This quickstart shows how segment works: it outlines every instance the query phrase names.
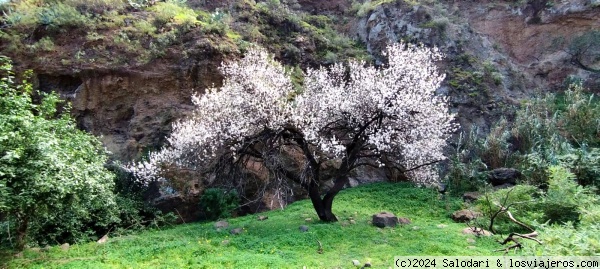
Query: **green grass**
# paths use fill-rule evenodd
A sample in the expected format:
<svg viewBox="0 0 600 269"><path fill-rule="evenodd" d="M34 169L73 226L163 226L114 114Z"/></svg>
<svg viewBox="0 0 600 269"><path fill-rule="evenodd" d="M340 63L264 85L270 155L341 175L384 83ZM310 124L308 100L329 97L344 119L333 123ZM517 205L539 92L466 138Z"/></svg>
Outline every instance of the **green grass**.
<svg viewBox="0 0 600 269"><path fill-rule="evenodd" d="M419 188L403 183L378 183L345 190L340 193L334 202L334 211L340 220L336 223L319 223L310 202L306 200L297 202L284 209L262 213L269 218L264 221L258 221L255 215L229 219L230 229L217 231L213 222L180 225L162 230L148 231L135 235L112 238L105 244L93 243L74 245L67 252L55 247L46 252L24 251L22 258L14 258L6 264L10 268L225 268L329 268L352 268L352 260L357 259L363 263L369 261L376 267L387 268L392 265L392 257L400 255L442 255L446 256L467 255L499 255L492 251L500 247L492 238L477 238L472 248L467 241L468 236L461 234L464 224L454 223L448 215L460 206L460 201L454 200L446 201L440 200L435 190ZM402 227L381 229L370 225L371 215L383 211L390 211L401 217L409 217L413 223ZM244 228L244 234L230 235L229 230L238 227ZM309 231L304 233L299 231L299 225L309 225ZM323 253L319 255L317 239L322 243ZM312 218L314 222L306 223L305 218ZM357 224L351 224L348 218L353 218ZM439 223L447 226L439 229Z"/></svg>

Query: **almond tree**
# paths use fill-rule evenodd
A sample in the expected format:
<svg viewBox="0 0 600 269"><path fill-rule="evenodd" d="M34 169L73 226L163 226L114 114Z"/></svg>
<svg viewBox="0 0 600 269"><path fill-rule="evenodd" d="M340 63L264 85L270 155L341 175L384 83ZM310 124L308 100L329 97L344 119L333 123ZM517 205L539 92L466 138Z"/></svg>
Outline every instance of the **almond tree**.
<svg viewBox="0 0 600 269"><path fill-rule="evenodd" d="M445 76L438 74L434 62L442 57L437 50L414 45L396 44L387 47L388 64L382 68L366 66L364 62L351 62L347 65L337 64L329 68L311 69L306 71L302 91L296 91L287 72L262 49L252 50L240 61L223 64L221 70L225 77L222 87L209 89L207 93L192 97L196 110L192 116L175 124L167 145L161 150L151 154L147 160L128 167L142 181L164 180L165 173L175 168L202 172L219 173L219 178L237 169L242 171L251 163L259 162L270 171L270 176L281 180L291 180L301 184L306 190L321 221L337 221L332 209L334 197L349 182L348 173L360 166L387 166L405 173L412 180L422 183L432 183L438 179L433 164L445 159L442 150L450 133L454 130L453 115L447 112L447 99L434 94ZM333 179L333 186L322 195L320 182ZM333 173L323 173L324 164L335 162Z"/></svg>

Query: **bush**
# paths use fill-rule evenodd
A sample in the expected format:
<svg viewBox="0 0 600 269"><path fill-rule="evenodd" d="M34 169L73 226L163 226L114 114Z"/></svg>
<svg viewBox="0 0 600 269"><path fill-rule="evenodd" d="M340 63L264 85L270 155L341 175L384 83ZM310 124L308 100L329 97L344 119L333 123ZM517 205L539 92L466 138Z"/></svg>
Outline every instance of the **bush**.
<svg viewBox="0 0 600 269"><path fill-rule="evenodd" d="M155 24L159 27L163 25L183 27L185 29L195 26L199 22L197 19L198 14L195 13L195 11L187 7L182 1L172 0L168 0L165 2L161 2L156 4L149 9L155 13Z"/></svg>
<svg viewBox="0 0 600 269"><path fill-rule="evenodd" d="M13 4L9 4L8 12L4 16L4 21L8 24L13 27L24 29L32 29L41 26L55 30L61 27L69 27L86 26L90 19L85 15L79 12L75 7L61 1L45 3L43 1L25 0L23 1L18 1Z"/></svg>
<svg viewBox="0 0 600 269"><path fill-rule="evenodd" d="M11 61L5 58L0 58L0 130L0 202L0 215L5 214L16 234L16 248L23 248L29 239L40 242L39 236L46 238L53 243L60 240L74 241L78 238L87 237L91 232L109 228L110 224L118 221L114 191L114 175L103 167L107 159L106 154L99 140L92 136L76 128L76 124L69 114L69 106L63 106L63 114L58 114L57 107L61 102L56 94L41 94L40 104L32 103L32 86L27 80L17 84L13 75Z"/></svg>
<svg viewBox="0 0 600 269"><path fill-rule="evenodd" d="M566 168L559 166L551 166L549 169L549 175L548 190L543 200L545 219L542 221L549 221L551 224L556 223L565 223L570 222L576 224L580 221L580 216L583 210L594 206L598 199L593 193L592 189L583 187L576 183L575 175Z"/></svg>
<svg viewBox="0 0 600 269"><path fill-rule="evenodd" d="M206 220L216 220L220 218L225 218L230 217L232 212L239 207L239 198L237 192L234 190L228 191L218 188L210 188L205 190L200 200L199 204L202 211Z"/></svg>
<svg viewBox="0 0 600 269"><path fill-rule="evenodd" d="M559 166L550 166L547 172L549 176L547 191L544 192L531 185L518 185L509 189L503 189L487 193L484 197L478 200L476 205L486 216L490 217L499 210L500 206L509 207L509 211L520 221L542 227L540 223L564 225L571 227L586 226L597 223L600 218L600 208L598 204L599 198L594 193L593 189L580 186L576 182L575 175L566 168ZM495 230L505 233L519 231L520 227L509 221L507 217L501 215L495 222ZM486 228L490 223L478 223Z"/></svg>
<svg viewBox="0 0 600 269"><path fill-rule="evenodd" d="M539 208L541 202L537 198L541 195L536 187L529 185L518 185L511 188L487 192L484 197L480 198L476 203L476 207L483 213L486 218L478 219L478 226L488 229L490 219L494 214L500 210L500 206L508 207L508 209L513 215L518 220L528 224L540 219L543 214ZM500 214L494 221L494 228L496 232L505 234L512 232L529 232L511 221L505 214Z"/></svg>

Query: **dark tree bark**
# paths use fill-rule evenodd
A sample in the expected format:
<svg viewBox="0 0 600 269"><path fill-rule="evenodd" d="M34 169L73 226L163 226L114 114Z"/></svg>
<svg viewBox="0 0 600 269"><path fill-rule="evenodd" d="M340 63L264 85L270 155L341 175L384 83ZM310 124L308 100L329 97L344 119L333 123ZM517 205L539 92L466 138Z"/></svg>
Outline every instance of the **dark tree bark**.
<svg viewBox="0 0 600 269"><path fill-rule="evenodd" d="M18 214L17 218L18 226L16 231L17 233L17 246L16 246L18 250L23 250L25 246L26 242L26 238L29 225L29 218L30 214Z"/></svg>

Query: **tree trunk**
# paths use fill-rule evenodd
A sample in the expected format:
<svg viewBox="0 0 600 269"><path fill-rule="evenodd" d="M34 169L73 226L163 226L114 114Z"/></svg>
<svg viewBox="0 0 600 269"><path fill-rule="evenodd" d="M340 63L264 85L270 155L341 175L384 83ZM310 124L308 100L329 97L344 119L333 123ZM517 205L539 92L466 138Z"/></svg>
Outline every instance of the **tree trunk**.
<svg viewBox="0 0 600 269"><path fill-rule="evenodd" d="M334 222L338 221L337 217L333 214L332 209L333 201L335 197L343 188L348 182L347 176L340 176L335 179L334 185L326 194L322 199L318 187L314 182L311 182L308 187L309 196L315 210L321 221L328 222Z"/></svg>
<svg viewBox="0 0 600 269"><path fill-rule="evenodd" d="M29 222L29 215L23 215L25 216L18 215L17 218L18 225L17 230L17 249L19 250L23 250L25 246L27 233Z"/></svg>

